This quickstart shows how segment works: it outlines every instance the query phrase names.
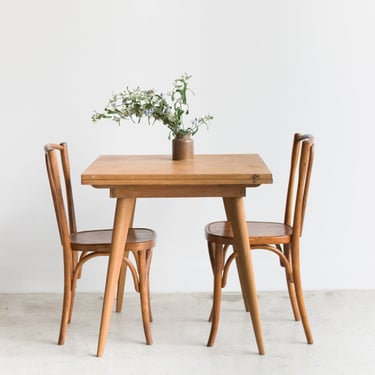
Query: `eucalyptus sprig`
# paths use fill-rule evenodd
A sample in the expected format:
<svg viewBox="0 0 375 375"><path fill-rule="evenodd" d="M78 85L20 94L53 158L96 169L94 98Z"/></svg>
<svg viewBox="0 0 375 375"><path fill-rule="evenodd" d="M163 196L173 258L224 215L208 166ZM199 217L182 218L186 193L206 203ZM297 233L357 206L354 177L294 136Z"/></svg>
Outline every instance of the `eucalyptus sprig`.
<svg viewBox="0 0 375 375"><path fill-rule="evenodd" d="M142 118L146 118L150 125L160 120L170 130L169 137L182 137L186 135L192 135L196 134L202 125L208 126L214 116L208 115L194 118L191 122L190 126L185 127L183 121L183 116L189 115L189 107L187 101L187 95L188 91L193 93L188 87L188 80L192 77L186 74L174 81L172 91L165 94L157 92L152 89L142 91L139 87L133 90L127 88L121 92L114 94L105 108L103 113L94 112L91 119L94 123L102 119L111 119L119 124L124 120L130 120L135 123L140 123Z"/></svg>

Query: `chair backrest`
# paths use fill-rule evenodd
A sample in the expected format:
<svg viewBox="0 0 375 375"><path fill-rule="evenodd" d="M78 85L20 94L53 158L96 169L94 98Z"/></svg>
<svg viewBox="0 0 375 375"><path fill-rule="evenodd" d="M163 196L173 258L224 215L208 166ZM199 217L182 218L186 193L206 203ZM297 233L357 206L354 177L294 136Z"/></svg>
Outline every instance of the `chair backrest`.
<svg viewBox="0 0 375 375"><path fill-rule="evenodd" d="M59 232L61 241L63 245L67 243L64 241L70 241L70 233L76 232L76 223L72 189L71 185L70 168L67 145L65 142L60 144L46 144L44 148L45 152L45 158L49 182L52 195ZM62 184L62 180L64 181L64 185Z"/></svg>
<svg viewBox="0 0 375 375"><path fill-rule="evenodd" d="M289 180L286 205L285 212L284 223L293 226L295 235L301 236L302 232L310 181L314 155L314 137L309 134L303 134L296 133L294 136L293 142Z"/></svg>

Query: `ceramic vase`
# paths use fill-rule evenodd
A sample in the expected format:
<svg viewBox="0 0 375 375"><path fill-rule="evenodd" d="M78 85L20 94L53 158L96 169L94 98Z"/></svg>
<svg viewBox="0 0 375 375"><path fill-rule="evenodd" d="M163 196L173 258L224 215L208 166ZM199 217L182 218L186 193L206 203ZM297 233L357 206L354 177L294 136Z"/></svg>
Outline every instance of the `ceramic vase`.
<svg viewBox="0 0 375 375"><path fill-rule="evenodd" d="M172 159L175 160L182 160L193 159L194 157L194 143L192 138L191 135L186 135L181 137L177 137L172 140Z"/></svg>

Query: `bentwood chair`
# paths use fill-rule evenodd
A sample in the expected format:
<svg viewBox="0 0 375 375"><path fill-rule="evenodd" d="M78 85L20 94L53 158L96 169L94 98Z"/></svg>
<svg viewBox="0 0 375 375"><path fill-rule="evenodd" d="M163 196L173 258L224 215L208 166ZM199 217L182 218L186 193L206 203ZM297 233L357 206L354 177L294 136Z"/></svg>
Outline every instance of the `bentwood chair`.
<svg viewBox="0 0 375 375"><path fill-rule="evenodd" d="M64 291L61 323L58 344L61 345L65 342L67 327L71 320L77 281L81 276L82 268L87 261L97 256L108 256L111 250L112 230L106 229L82 231L77 231L70 172L70 168L67 143L45 145L45 157L47 170L63 253L64 273ZM152 337L150 323L152 321L149 290L149 275L152 252L155 245L156 234L153 230L146 228L130 228L125 246L123 261L118 284L116 312L121 311L126 274L126 270L129 269L133 278L135 290L140 293L143 326L147 344L152 344ZM135 263L130 260L129 253L132 253Z"/></svg>
<svg viewBox="0 0 375 375"><path fill-rule="evenodd" d="M308 343L312 345L313 339L306 311L302 288L300 270L300 239L302 232L310 180L314 153L314 138L310 135L294 134L289 181L284 218L284 223L248 221L247 223L251 250L260 249L270 251L279 257L281 266L285 269L288 290L295 320L302 320L305 335ZM230 222L223 221L209 223L205 228L205 233L208 244L209 255L214 276L214 283L213 304L210 316L211 328L207 346L213 346L219 323L222 288L226 285L229 267L236 256L235 250L228 257L227 252L229 247L233 248L233 234ZM244 297L245 306L248 311L248 303Z"/></svg>

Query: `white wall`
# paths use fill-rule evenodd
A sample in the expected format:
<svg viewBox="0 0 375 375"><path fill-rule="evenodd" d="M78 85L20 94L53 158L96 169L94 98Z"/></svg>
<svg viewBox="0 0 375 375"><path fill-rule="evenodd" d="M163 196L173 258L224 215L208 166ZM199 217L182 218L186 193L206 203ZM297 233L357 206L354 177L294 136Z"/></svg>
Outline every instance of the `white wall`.
<svg viewBox="0 0 375 375"><path fill-rule="evenodd" d="M42 0L4 0L1 5L0 18L1 198L0 225L0 292L46 292L62 290L62 259L43 158L43 145L48 142L68 141L70 149L79 225L81 229L93 226L112 226L114 201L109 199L107 192L80 185L80 174L98 154L125 153L171 153L167 130L160 126L136 126L125 123L120 127L110 122L93 125L90 120L93 110L103 108L111 93L126 86L154 87L166 91L175 77L186 72L192 74L191 86L197 95L191 101L191 110L198 115L210 112L215 118L209 131L201 130L195 137L196 153L259 152L274 173L274 184L248 191L246 206L248 217L281 219L292 136L295 131L315 133L316 155L307 219L301 246L305 289L358 288L374 288L374 257L372 236L374 200L372 187L375 83L374 19L375 3L371 0L266 0L200 1L164 0L73 0L58 1ZM159 240L152 266L152 291L205 291L211 289L211 277L203 232L204 223L224 217L221 200L211 199L138 200L136 224L156 228ZM257 254L255 258L258 289L284 289L282 272L274 258ZM106 261L92 262L80 283L80 291L103 291ZM239 289L234 272L228 289Z"/></svg>

